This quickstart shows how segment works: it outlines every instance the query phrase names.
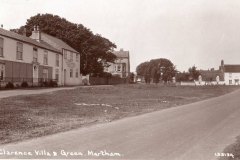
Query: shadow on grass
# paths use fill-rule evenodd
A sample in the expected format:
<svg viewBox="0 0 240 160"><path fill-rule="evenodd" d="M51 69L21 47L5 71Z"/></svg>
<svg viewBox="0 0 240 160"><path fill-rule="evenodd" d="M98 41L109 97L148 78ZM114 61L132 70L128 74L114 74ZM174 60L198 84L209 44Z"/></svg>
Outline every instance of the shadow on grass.
<svg viewBox="0 0 240 160"><path fill-rule="evenodd" d="M223 153L232 153L234 156L234 158L230 157L222 157L218 160L234 160L232 159L236 160L240 160L240 136L239 136L235 139L237 139L235 143L230 145L224 149Z"/></svg>

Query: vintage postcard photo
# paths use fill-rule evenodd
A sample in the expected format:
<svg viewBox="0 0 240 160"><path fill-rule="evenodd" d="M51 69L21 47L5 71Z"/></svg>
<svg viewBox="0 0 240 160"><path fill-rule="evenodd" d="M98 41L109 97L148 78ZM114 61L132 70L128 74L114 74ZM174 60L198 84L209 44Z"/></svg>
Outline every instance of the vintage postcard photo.
<svg viewBox="0 0 240 160"><path fill-rule="evenodd" d="M49 159L112 160L240 160L240 1L236 0L60 0L0 0L0 159L14 160L19 159Z"/></svg>

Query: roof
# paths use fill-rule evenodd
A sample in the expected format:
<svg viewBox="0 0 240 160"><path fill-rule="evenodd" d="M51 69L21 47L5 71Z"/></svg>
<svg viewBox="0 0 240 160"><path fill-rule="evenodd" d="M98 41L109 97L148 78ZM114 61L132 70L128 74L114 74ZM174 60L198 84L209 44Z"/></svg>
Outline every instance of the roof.
<svg viewBox="0 0 240 160"><path fill-rule="evenodd" d="M129 58L129 51L123 51L121 48L120 51L113 51L114 54L119 58Z"/></svg>
<svg viewBox="0 0 240 160"><path fill-rule="evenodd" d="M240 65L224 65L224 72L227 72L236 73L240 72Z"/></svg>
<svg viewBox="0 0 240 160"><path fill-rule="evenodd" d="M61 51L62 51L63 48L70 51L77 53L80 53L71 47L66 43L60 39L57 38L42 32L41 33L41 39L46 42L50 44L53 47ZM51 42L48 42L49 39ZM54 43L51 43L52 42Z"/></svg>
<svg viewBox="0 0 240 160"><path fill-rule="evenodd" d="M48 44L43 42L39 42L31 38L18 34L14 32L13 32L0 28L0 36L4 36L10 38L23 42L31 44L38 47L53 51L59 53L61 53L61 50L59 50L53 47Z"/></svg>
<svg viewBox="0 0 240 160"><path fill-rule="evenodd" d="M219 76L221 82L222 81L224 80L224 76L222 71L218 70L199 70L200 75L202 76L202 80L207 81L215 81L217 76Z"/></svg>

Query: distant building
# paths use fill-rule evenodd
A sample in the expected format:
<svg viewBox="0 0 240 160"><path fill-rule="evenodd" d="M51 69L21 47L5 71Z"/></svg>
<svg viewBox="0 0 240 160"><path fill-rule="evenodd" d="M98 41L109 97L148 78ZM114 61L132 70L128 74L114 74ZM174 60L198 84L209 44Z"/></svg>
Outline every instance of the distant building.
<svg viewBox="0 0 240 160"><path fill-rule="evenodd" d="M212 70L201 70L199 71L200 73L199 77L197 81L195 81L196 85L209 85L207 84L214 85L240 85L240 65L226 64L225 65L223 60L222 60L218 70L210 69Z"/></svg>
<svg viewBox="0 0 240 160"><path fill-rule="evenodd" d="M224 62L222 59L221 66L219 68L224 74L224 81L226 85L239 85L240 83L240 65L232 64L224 64Z"/></svg>
<svg viewBox="0 0 240 160"><path fill-rule="evenodd" d="M109 63L110 66L109 67L105 67L105 72L108 72L112 74L113 75L118 75L122 78L127 78L125 77L129 76L130 72L130 60L129 51L125 51L122 49L118 50L120 51L116 51L112 52L117 56L117 60L116 58L115 63Z"/></svg>

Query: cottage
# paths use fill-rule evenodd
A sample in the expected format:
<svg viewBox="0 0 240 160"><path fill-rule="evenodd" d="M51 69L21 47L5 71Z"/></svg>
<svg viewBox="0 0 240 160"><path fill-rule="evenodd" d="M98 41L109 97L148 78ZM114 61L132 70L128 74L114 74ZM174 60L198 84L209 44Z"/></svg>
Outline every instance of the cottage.
<svg viewBox="0 0 240 160"><path fill-rule="evenodd" d="M220 70L224 73L224 81L226 85L239 85L240 83L240 65L226 64L225 65L223 60L222 60L220 68L219 66Z"/></svg>
<svg viewBox="0 0 240 160"><path fill-rule="evenodd" d="M47 36L47 34L41 34L41 33L38 27L34 27L31 38L8 31L0 28L0 80L1 84L9 82L12 82L16 85L20 85L20 83L24 81L31 85L39 85L41 82L53 80L57 81L58 85L76 85L81 84L80 71L80 58L79 53L71 48L67 47L68 45L60 40L55 38L57 40L62 42L57 45L52 45L54 44L46 40L40 38ZM63 53L65 53L66 57L63 57ZM75 58L72 57L75 55Z"/></svg>
<svg viewBox="0 0 240 160"><path fill-rule="evenodd" d="M118 75L122 78L125 78L130 75L130 60L129 51L125 51L122 49L118 50L120 51L116 51L112 52L117 56L117 60L116 58L115 63L109 63L110 66L105 68L105 72L108 72L112 74L113 75Z"/></svg>

